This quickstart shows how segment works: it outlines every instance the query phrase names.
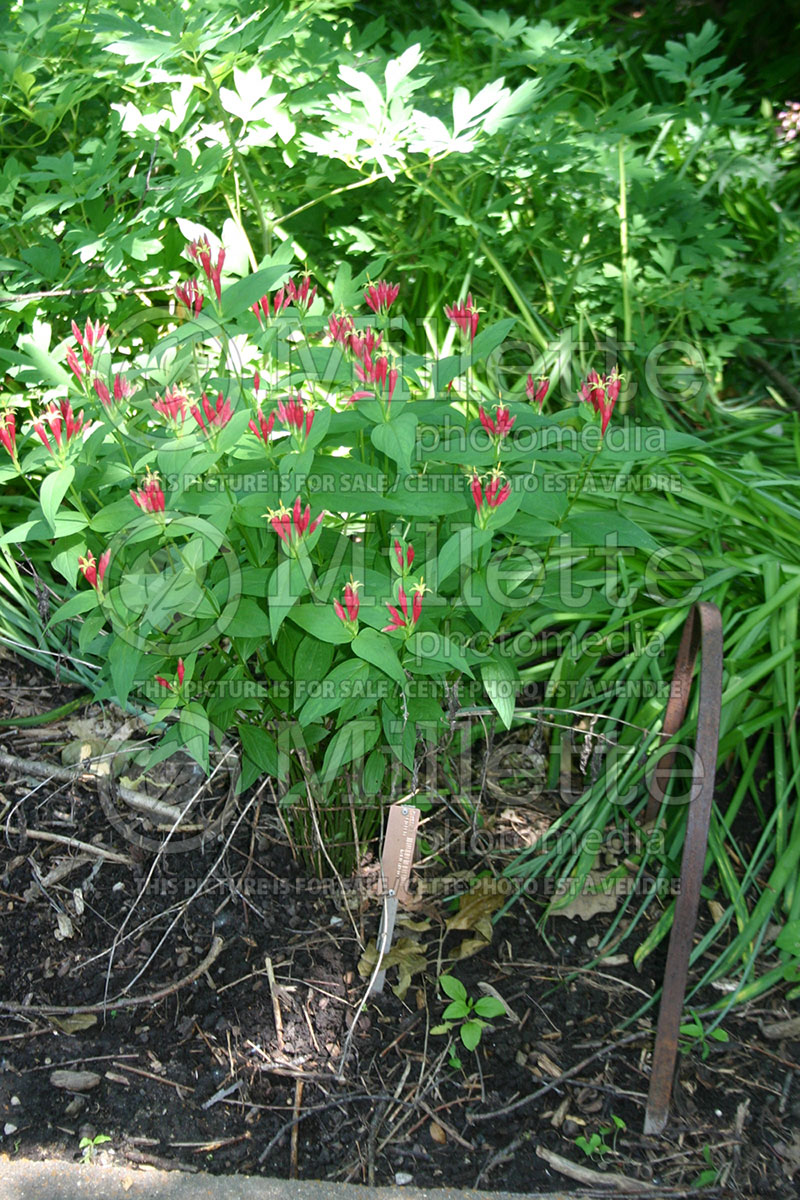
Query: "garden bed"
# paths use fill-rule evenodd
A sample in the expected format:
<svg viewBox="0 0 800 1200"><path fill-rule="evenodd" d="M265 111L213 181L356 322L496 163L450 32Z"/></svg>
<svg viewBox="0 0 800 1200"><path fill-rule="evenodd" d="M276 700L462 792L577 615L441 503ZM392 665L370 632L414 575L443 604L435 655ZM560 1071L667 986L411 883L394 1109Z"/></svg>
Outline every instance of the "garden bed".
<svg viewBox="0 0 800 1200"><path fill-rule="evenodd" d="M399 974L391 968L383 995L371 998L348 1045L348 1030L367 985L358 970L363 947L375 939L380 910L372 863L354 881L308 879L289 852L267 779L237 800L237 817L207 849L163 857L158 863L110 827L93 781L64 782L7 770L2 792L5 833L0 858L0 1000L0 1102L7 1155L110 1159L119 1162L380 1184L480 1187L521 1192L595 1185L591 1171L657 1185L662 1195L716 1180L726 1195L787 1196L799 1165L797 1041L767 1039L762 1030L788 1015L777 993L725 1017L726 1043L698 1037L683 1056L666 1138L641 1135L655 1012L630 1020L659 983L664 957L656 952L636 972L630 957L651 926L646 923L605 961L587 970L612 915L554 919L540 932L541 898L526 896L514 904L475 953L458 959L466 939L481 944L481 918L457 922L457 896L487 865L482 839L446 836L416 874L417 898L394 939L407 938L409 983L402 1000L393 993ZM443 972L457 976L470 998L495 993L507 1005L507 1015L491 1021L475 1051L464 1050L456 1033L434 1035L447 1001L436 984ZM15 660L4 660L2 718L50 710L73 696ZM75 741L74 719L102 719L96 706L53 725L3 729L0 749L19 759L58 761L63 746ZM55 1070L89 1072L99 1078L88 1091L52 1086ZM515 823L487 798L487 816L513 840ZM80 840L95 849L67 848L52 835ZM422 830L433 841L439 816L431 812ZM59 879L52 869L70 858L74 868ZM125 858L123 863L99 856L102 849Z"/></svg>

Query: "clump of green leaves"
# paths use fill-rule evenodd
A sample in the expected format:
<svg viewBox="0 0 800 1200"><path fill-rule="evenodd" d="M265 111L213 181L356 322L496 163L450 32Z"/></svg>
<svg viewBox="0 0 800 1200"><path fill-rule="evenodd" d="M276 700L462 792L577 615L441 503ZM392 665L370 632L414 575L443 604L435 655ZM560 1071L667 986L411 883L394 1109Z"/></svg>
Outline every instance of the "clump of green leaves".
<svg viewBox="0 0 800 1200"><path fill-rule="evenodd" d="M489 1019L503 1015L505 1011L504 1005L498 998L489 995L473 1000L468 994L462 982L453 976L446 974L439 976L439 985L443 991L451 1000L443 1012L443 1022L430 1031L436 1035L446 1034L456 1026L464 1048L472 1051L477 1048Z"/></svg>
<svg viewBox="0 0 800 1200"><path fill-rule="evenodd" d="M98 1134L93 1137L84 1136L79 1143L79 1148L82 1153L83 1160L88 1163L94 1163L96 1156L98 1147L111 1141L112 1140L108 1135Z"/></svg>
<svg viewBox="0 0 800 1200"><path fill-rule="evenodd" d="M575 1138L575 1145L589 1158L597 1157L601 1160L608 1154L616 1151L616 1145L619 1134L627 1128L624 1120L616 1115L611 1115L612 1125L603 1125L588 1138L583 1135ZM612 1134L611 1144L608 1144L605 1139Z"/></svg>

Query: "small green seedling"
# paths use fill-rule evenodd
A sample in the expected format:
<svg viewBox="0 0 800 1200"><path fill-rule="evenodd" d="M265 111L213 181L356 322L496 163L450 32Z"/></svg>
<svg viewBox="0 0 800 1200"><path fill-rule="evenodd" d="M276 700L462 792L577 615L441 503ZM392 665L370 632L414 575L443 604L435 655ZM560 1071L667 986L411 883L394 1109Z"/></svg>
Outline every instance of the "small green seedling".
<svg viewBox="0 0 800 1200"><path fill-rule="evenodd" d="M721 1028L714 1028L707 1033L695 1011L690 1010L692 1018L691 1022L680 1025L680 1034L702 1045L701 1056L704 1062L708 1057L710 1052L709 1039L726 1044L729 1040L729 1034ZM683 1047L685 1051L689 1047Z"/></svg>
<svg viewBox="0 0 800 1200"><path fill-rule="evenodd" d="M488 1021L481 1019L496 1017L504 1014L505 1008L501 1001L495 997L485 996L475 1001L468 997L465 987L458 979L449 975L442 975L439 979L440 987L451 1000L443 1014L444 1022L431 1030L432 1034L443 1034L449 1032L454 1025L460 1023L459 1034L464 1047L473 1051L478 1045ZM457 1057L454 1053L451 1057L451 1065Z"/></svg>
<svg viewBox="0 0 800 1200"><path fill-rule="evenodd" d="M575 1139L575 1143L584 1153L588 1158L594 1158L596 1154L602 1159L606 1154L616 1152L616 1144L619 1133L627 1129L624 1119L612 1114L611 1119L614 1124L601 1126L598 1131L592 1134L590 1138L582 1136ZM604 1140L610 1133L612 1136L610 1145Z"/></svg>
<svg viewBox="0 0 800 1200"><path fill-rule="evenodd" d="M101 1134L97 1134L94 1138L84 1137L80 1140L79 1147L82 1152L84 1161L89 1163L94 1162L98 1146L111 1141L109 1136Z"/></svg>

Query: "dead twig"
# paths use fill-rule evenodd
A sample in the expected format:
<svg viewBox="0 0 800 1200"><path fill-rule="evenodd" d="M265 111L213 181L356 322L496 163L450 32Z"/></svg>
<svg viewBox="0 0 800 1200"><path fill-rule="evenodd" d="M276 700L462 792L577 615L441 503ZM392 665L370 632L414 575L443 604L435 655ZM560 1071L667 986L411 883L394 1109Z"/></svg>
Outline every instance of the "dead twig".
<svg viewBox="0 0 800 1200"><path fill-rule="evenodd" d="M11 834L22 835L33 840L38 840L52 843L100 857L108 861L127 866L134 866L133 861L130 857L78 839L45 831L7 827L7 832Z"/></svg>

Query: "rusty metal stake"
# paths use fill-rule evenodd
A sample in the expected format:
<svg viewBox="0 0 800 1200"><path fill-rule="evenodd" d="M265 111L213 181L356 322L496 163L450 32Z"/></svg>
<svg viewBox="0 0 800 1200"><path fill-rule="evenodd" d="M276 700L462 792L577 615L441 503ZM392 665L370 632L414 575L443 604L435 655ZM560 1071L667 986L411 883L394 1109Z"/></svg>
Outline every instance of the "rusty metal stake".
<svg viewBox="0 0 800 1200"><path fill-rule="evenodd" d="M721 709L723 650L721 611L709 602L700 602L692 607L683 630L661 736L661 745L679 731L685 716L696 658L702 644L698 717L691 790L680 877L680 891L676 902L657 1028L644 1129L645 1134L661 1134L668 1118L680 1023L704 869L716 769ZM675 756L674 748L659 762L652 781L645 821L656 819Z"/></svg>

